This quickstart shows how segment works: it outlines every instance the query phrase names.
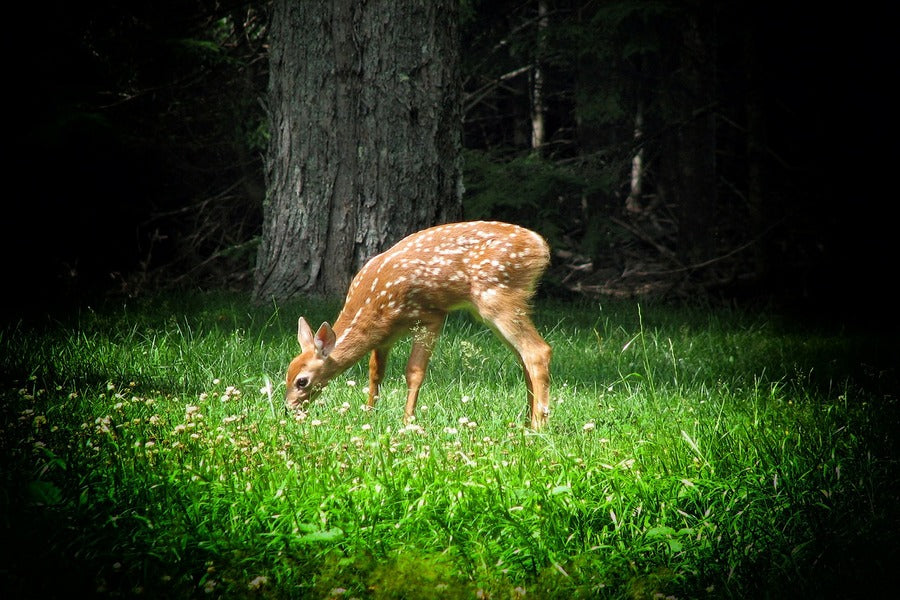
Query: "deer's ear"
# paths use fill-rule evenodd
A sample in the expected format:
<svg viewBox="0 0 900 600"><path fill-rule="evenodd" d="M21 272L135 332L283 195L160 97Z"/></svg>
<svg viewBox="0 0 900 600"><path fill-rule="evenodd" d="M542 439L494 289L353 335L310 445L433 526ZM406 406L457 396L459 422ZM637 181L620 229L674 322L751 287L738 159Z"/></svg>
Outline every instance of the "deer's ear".
<svg viewBox="0 0 900 600"><path fill-rule="evenodd" d="M322 358L326 358L334 349L336 342L336 336L331 326L327 322L323 322L316 334L314 342L317 354Z"/></svg>
<svg viewBox="0 0 900 600"><path fill-rule="evenodd" d="M310 327L303 317L300 317L298 321L298 332L297 339L302 351L305 351L314 347L314 337Z"/></svg>

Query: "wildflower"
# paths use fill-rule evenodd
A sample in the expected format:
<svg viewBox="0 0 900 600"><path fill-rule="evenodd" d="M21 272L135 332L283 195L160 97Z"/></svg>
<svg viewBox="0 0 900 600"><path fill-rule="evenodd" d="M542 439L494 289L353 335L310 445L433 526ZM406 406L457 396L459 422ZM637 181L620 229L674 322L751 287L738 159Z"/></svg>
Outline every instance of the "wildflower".
<svg viewBox="0 0 900 600"><path fill-rule="evenodd" d="M231 399L233 397L237 397L241 395L240 390L233 386L228 386L225 391L223 395L220 397L220 401L224 403Z"/></svg>
<svg viewBox="0 0 900 600"><path fill-rule="evenodd" d="M456 428L452 427L446 427L443 429L444 433L451 435L455 435L459 432Z"/></svg>
<svg viewBox="0 0 900 600"><path fill-rule="evenodd" d="M248 589L253 590L258 590L267 584L268 580L266 576L257 576L248 583Z"/></svg>
<svg viewBox="0 0 900 600"><path fill-rule="evenodd" d="M584 424L582 428L585 432L594 430L595 428L595 423L593 422L588 422Z"/></svg>
<svg viewBox="0 0 900 600"><path fill-rule="evenodd" d="M111 428L112 422L110 416L105 416L103 417L99 417L95 420L96 430L97 433L111 433Z"/></svg>
<svg viewBox="0 0 900 600"><path fill-rule="evenodd" d="M406 425L402 431L405 432L424 434L425 432L421 426L414 423L410 423Z"/></svg>
<svg viewBox="0 0 900 600"><path fill-rule="evenodd" d="M152 425L158 425L160 422L160 417L157 415L153 415L148 419L148 423Z"/></svg>
<svg viewBox="0 0 900 600"><path fill-rule="evenodd" d="M358 383L354 380L348 380L347 379L346 384L348 387L355 387L357 384Z"/></svg>
<svg viewBox="0 0 900 600"><path fill-rule="evenodd" d="M463 403L467 403L471 400L470 396L466 395L465 395L461 397L461 402Z"/></svg>
<svg viewBox="0 0 900 600"><path fill-rule="evenodd" d="M314 419L309 423L313 426L316 427L321 425L322 423L322 421L318 419Z"/></svg>
<svg viewBox="0 0 900 600"><path fill-rule="evenodd" d="M172 433L178 434L182 433L186 430L186 426L183 424L177 424L174 428L174 432Z"/></svg>
<svg viewBox="0 0 900 600"><path fill-rule="evenodd" d="M372 429L372 425L367 423L366 423L362 425L361 428L364 431L368 431Z"/></svg>

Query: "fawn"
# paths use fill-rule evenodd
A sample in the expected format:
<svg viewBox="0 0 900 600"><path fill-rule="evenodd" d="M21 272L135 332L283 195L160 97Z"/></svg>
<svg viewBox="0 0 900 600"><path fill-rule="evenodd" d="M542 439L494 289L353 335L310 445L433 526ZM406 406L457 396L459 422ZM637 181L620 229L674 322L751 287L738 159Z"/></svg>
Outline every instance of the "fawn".
<svg viewBox="0 0 900 600"><path fill-rule="evenodd" d="M549 262L549 246L539 234L515 225L497 222L463 222L427 228L403 239L393 247L369 260L354 278L333 328L325 321L314 334L303 316L298 321L298 341L303 352L294 358L287 369L285 406L295 411L317 396L328 382L370 352L368 406L375 406L390 350L399 337L412 331L413 343L406 369L407 397L403 422L412 420L430 356L448 312L465 308L475 311L516 353L523 367L532 428L537 429L546 423L549 413L549 366L552 349L536 330L529 317L531 300L537 283Z"/></svg>

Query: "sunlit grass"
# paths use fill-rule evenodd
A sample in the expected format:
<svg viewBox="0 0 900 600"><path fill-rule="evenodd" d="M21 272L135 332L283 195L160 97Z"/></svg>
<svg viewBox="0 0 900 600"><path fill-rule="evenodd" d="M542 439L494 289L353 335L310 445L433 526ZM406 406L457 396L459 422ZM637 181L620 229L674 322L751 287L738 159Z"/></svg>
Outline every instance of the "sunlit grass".
<svg viewBox="0 0 900 600"><path fill-rule="evenodd" d="M235 298L203 297L84 312L58 321L12 325L0 331L3 364L2 491L5 590L21 598L62 590L114 597L248 596L336 598L525 597L634 598L828 596L872 590L896 549L896 371L869 337L807 331L765 316L732 311L640 307L632 303L580 305L539 304L536 322L554 348L551 426L541 432L528 431L524 385L514 356L483 327L464 316L451 317L435 353L414 424L402 426L406 341L396 347L378 407L365 411L366 364L355 365L298 418L282 411L283 369L296 350L294 327L301 307L252 307ZM312 322L332 317L335 306L303 307ZM52 564L54 579L40 576Z"/></svg>

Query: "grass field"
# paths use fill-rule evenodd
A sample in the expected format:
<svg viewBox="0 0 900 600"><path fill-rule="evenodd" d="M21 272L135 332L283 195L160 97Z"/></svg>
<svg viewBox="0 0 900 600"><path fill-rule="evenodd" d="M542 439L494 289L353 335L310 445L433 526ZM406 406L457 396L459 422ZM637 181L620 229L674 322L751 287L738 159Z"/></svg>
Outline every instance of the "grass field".
<svg viewBox="0 0 900 600"><path fill-rule="evenodd" d="M236 296L199 295L186 298L145 300L0 328L0 520L0 596L5 598L96 597L427 598L870 598L881 585L893 590L900 520L896 342L838 328L803 327L772 314L623 303L538 302L536 324L554 348L550 427L537 433L527 430L524 382L512 354L484 327L465 316L451 316L433 359L415 424L402 426L406 341L396 347L378 409L365 412L366 364L359 364L333 382L301 420L283 411L283 370L295 352L298 305L254 307ZM310 323L333 318L338 306L303 306Z"/></svg>

